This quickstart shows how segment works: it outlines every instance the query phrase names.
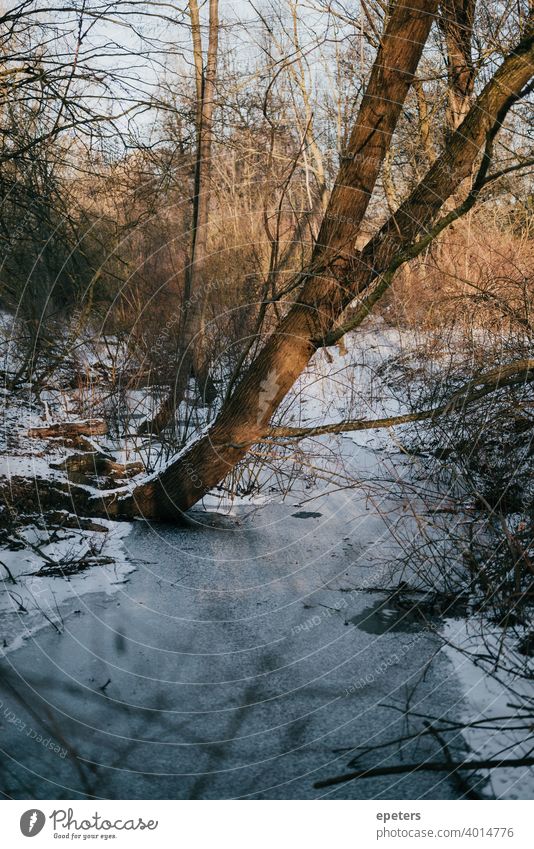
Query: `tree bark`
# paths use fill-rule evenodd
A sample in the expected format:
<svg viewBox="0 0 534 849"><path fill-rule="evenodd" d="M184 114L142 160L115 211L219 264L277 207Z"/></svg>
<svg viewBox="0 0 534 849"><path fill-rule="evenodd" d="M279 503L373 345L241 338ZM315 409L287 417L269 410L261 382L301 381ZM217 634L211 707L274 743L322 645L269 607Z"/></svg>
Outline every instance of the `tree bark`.
<svg viewBox="0 0 534 849"><path fill-rule="evenodd" d="M465 117L469 109L475 81L475 70L472 59L472 39L476 0L442 0L441 5L440 25L443 32L447 51L448 97L448 122L450 130L456 130Z"/></svg>
<svg viewBox="0 0 534 849"><path fill-rule="evenodd" d="M247 447L264 433L271 415L303 370L318 346L314 340L326 332L344 308L347 271L354 264L354 246L389 144L411 84L437 8L437 2L417 0L409 5L400 2L395 5L389 18L367 87L320 230L309 268L303 272L300 297L270 339L221 411L206 437L192 446L155 481L148 484L134 496L142 499L149 515L171 518L198 501L206 491L221 480L244 455Z"/></svg>
<svg viewBox="0 0 534 849"><path fill-rule="evenodd" d="M215 387L209 376L209 365L204 337L205 333L205 310L206 306L205 265L207 255L213 136L213 118L217 73L219 31L218 0L209 0L209 34L205 69L202 77L195 180L195 194L191 257L191 262L186 278L185 300L189 314L186 321L186 330L183 341L185 356L190 351L193 368L202 397L209 402L213 402L215 395ZM199 29L197 41L197 65L202 62L202 49ZM196 6L198 15L197 0L190 0L191 7Z"/></svg>
<svg viewBox="0 0 534 849"><path fill-rule="evenodd" d="M185 272L183 308L179 344L180 351L173 390L163 401L156 415L139 427L139 433L160 433L171 421L186 392L190 376L194 373L202 398L208 403L212 403L216 396L215 386L209 375L209 365L205 343L205 311L206 303L205 266L207 254L213 136L213 117L217 71L219 29L218 0L209 0L209 31L206 61L204 65L199 7L197 0L189 0L189 5L195 74L196 106L196 150L190 260Z"/></svg>
<svg viewBox="0 0 534 849"><path fill-rule="evenodd" d="M424 45L435 10L435 4L412 2L409 9L400 3L392 10L340 171L309 266L303 273L299 297L249 368L207 433L182 451L163 472L130 493L119 492L103 497L116 516L131 513L159 519L176 519L226 476L268 429L270 418L316 351L327 340L349 304L390 269L410 258L409 247L427 230L444 203L470 173L486 141L496 133L509 108L534 74L532 18L524 39L505 60L478 97L447 146L412 193L360 254L354 251L354 243Z"/></svg>

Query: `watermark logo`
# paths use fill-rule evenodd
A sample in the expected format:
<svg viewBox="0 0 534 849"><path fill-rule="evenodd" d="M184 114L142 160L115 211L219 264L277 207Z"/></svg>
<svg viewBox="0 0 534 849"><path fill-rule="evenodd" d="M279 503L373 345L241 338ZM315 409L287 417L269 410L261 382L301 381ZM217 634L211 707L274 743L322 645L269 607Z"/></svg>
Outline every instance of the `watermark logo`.
<svg viewBox="0 0 534 849"><path fill-rule="evenodd" d="M23 835L27 837L33 837L40 833L40 832L44 826L46 819L44 813L37 809L30 809L22 814L20 821L20 828Z"/></svg>
<svg viewBox="0 0 534 849"><path fill-rule="evenodd" d="M259 405L257 417L257 424L261 424L264 417L269 411L271 402L275 399L279 386L276 369L271 369L266 378L260 382Z"/></svg>

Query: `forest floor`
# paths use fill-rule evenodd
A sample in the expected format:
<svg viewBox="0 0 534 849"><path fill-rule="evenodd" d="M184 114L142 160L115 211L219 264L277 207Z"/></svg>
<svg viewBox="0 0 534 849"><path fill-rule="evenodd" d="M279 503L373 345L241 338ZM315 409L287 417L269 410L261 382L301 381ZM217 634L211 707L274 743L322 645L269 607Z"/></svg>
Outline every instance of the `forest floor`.
<svg viewBox="0 0 534 849"><path fill-rule="evenodd" d="M208 497L183 525L106 523L108 532L72 529L58 538L45 537L39 528L25 527L0 555L4 563L0 623L4 644L0 686L1 792L13 798L381 798L398 799L483 797L534 798L533 770L520 769L470 775L418 772L361 779L324 790L313 788L317 781L357 768L443 760L443 750L424 722L469 724L502 704L507 693L444 639L466 627L462 616L418 612L416 604L400 606L392 564L398 551L390 530L403 506L398 499L370 495L369 484L383 475L399 445L390 435L366 431L337 440L334 452L348 486L300 475L285 494L240 498L226 505L217 497ZM8 474L45 474L66 452L39 443L16 450L6 437L5 454ZM308 399L300 397L298 422L347 414L346 387L340 383L337 397L321 395L323 383L310 375ZM447 734L448 755L456 759L499 751L502 739L462 730ZM89 553L94 562L65 576L43 573L52 562L75 563L74 549ZM401 577L411 585L409 568Z"/></svg>

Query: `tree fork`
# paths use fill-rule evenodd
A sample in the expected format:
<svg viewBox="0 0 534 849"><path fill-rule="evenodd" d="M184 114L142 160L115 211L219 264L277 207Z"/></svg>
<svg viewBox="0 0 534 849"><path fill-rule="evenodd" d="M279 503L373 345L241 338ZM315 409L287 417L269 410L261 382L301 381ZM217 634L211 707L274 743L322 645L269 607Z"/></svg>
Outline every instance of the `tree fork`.
<svg viewBox="0 0 534 849"><path fill-rule="evenodd" d="M327 332L342 309L343 282L353 262L354 245L394 131L415 73L437 9L437 2L414 0L411 4L397 3L391 12L371 73L369 81L320 230L309 267L302 273L302 289L297 301L250 367L231 397L225 404L207 435L195 442L160 475L134 492L132 498L143 503L150 516L173 518L196 503L210 488L220 482L245 455L248 447L262 436L274 411L304 369L318 347L314 340Z"/></svg>
<svg viewBox="0 0 534 849"><path fill-rule="evenodd" d="M206 434L185 448L164 471L134 489L94 495L93 505L101 504L107 515L123 518L139 515L156 519L176 519L223 479L269 429L271 416L317 350L339 322L347 305L391 267L408 260L410 245L430 227L441 207L470 173L484 145L497 131L507 111L534 74L532 17L524 39L504 61L471 107L460 127L453 133L446 148L408 198L359 255L354 253L354 243L424 46L437 4L413 2L409 9L398 2L389 19L351 137L308 268L302 274L302 286L298 299L259 353Z"/></svg>

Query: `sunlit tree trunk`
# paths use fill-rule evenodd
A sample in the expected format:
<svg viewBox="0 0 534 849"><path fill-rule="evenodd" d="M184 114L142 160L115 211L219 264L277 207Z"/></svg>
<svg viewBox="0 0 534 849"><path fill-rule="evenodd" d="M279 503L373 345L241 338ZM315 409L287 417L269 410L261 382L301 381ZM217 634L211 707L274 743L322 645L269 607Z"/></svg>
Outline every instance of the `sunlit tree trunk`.
<svg viewBox="0 0 534 849"><path fill-rule="evenodd" d="M179 353L173 390L163 402L154 418L141 427L140 432L158 433L169 424L185 394L191 374L195 376L200 394L207 403L215 401L216 391L209 374L209 358L205 337L205 316L207 292L205 271L208 248L208 230L210 201L213 139L213 118L216 89L219 34L218 0L209 0L209 28L208 43L205 66L203 51L199 8L197 0L189 0L189 9L193 50L196 100L196 152L192 217L190 262L185 272L184 292L178 349Z"/></svg>
<svg viewBox="0 0 534 849"><path fill-rule="evenodd" d="M442 0L441 5L440 25L444 35L447 57L448 87L447 93L448 101L448 122L450 130L455 131L467 114L471 103L475 79L475 71L472 58L472 43L473 29L476 0Z"/></svg>
<svg viewBox="0 0 534 849"><path fill-rule="evenodd" d="M361 321L393 279L394 270L417 254L440 231L435 219L443 205L471 172L486 145L482 165L487 167L491 143L503 119L534 73L534 52L531 20L524 38L494 74L423 179L360 253L354 249L355 241L435 14L435 4L413 0L408 8L399 2L392 10L309 265L302 273L302 284L297 300L249 367L207 433L192 443L160 474L136 489L132 494L118 493L103 502L118 515L142 514L154 518L176 518L222 480L253 444L268 432L270 418L318 348L339 338L351 324L343 324L343 312L356 298L369 291L367 303L360 311ZM451 212L443 220L442 226L455 219Z"/></svg>

